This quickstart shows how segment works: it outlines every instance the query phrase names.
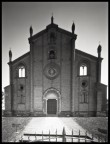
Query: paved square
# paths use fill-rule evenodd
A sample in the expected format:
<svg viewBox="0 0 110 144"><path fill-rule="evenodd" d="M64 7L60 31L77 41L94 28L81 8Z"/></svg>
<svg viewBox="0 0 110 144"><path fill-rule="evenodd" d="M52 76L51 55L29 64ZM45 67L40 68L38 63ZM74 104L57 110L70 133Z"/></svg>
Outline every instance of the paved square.
<svg viewBox="0 0 110 144"><path fill-rule="evenodd" d="M56 130L57 130L57 134L62 134L63 128L64 126L65 128L66 134L70 134L71 136L72 132L73 129L73 133L77 135L79 135L79 131L80 129L80 134L83 135L85 135L85 131L86 132L80 125L75 122L74 118L67 118L51 117L35 117L37 118L32 118L32 119L28 124L24 130L23 133L38 134L42 134L43 131L43 134L49 134L49 130L50 132L50 134L56 134ZM31 140L35 140L35 137L30 137L29 139ZM58 141L62 141L62 138L59 138ZM23 137L23 139L27 139L29 138L27 137ZM41 137L40 138L36 138L40 140L43 138ZM71 139L69 139L66 141L71 141ZM53 138L53 141L55 141L55 138ZM78 141L78 139L75 140Z"/></svg>

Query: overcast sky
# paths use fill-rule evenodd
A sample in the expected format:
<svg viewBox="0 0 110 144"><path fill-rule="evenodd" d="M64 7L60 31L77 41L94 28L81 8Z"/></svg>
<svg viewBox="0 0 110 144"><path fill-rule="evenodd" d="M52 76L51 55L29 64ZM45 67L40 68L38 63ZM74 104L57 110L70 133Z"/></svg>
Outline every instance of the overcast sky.
<svg viewBox="0 0 110 144"><path fill-rule="evenodd" d="M15 59L29 51L29 45L28 41L29 35L29 29L32 24L33 30L33 34L35 34L46 28L47 25L50 24L51 20L52 13L53 13L54 19L54 23L58 24L59 27L64 29L68 31L71 31L71 27L73 20L74 22L76 27L75 32L77 35L76 45L76 49L86 52L95 56L97 56L97 48L99 44L99 40L102 47L102 51L101 55L103 59L102 64L102 73L101 82L104 84L108 85L108 3L106 2L2 2L2 90L5 86L9 85L9 67L7 63L9 62L9 58L8 53L10 48L11 48L13 57L12 56L12 60L16 60Z"/></svg>

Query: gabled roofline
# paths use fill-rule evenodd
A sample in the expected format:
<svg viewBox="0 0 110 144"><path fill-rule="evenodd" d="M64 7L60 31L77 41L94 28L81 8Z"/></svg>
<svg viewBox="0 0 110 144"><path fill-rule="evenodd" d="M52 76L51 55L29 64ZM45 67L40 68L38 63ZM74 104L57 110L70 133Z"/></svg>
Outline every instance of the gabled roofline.
<svg viewBox="0 0 110 144"><path fill-rule="evenodd" d="M58 31L68 35L68 36L73 37L73 36L72 32L70 32L59 27L58 30ZM76 35L75 33L74 35Z"/></svg>
<svg viewBox="0 0 110 144"><path fill-rule="evenodd" d="M76 54L80 54L90 58L96 60L98 59L98 57L92 55L82 51L77 49L75 49ZM101 58L99 59L103 60L103 58Z"/></svg>
<svg viewBox="0 0 110 144"><path fill-rule="evenodd" d="M30 54L30 51L28 52L14 60L10 62L8 62L9 66L11 64L14 64L18 61L22 59Z"/></svg>
<svg viewBox="0 0 110 144"><path fill-rule="evenodd" d="M100 84L100 85L105 86L107 87L108 85L101 83Z"/></svg>
<svg viewBox="0 0 110 144"><path fill-rule="evenodd" d="M10 85L8 85L3 88L6 89L8 87L10 87Z"/></svg>
<svg viewBox="0 0 110 144"><path fill-rule="evenodd" d="M43 30L34 35L33 36L28 38L29 42L30 43L33 39L33 41L38 38L38 37L42 35L48 31L48 29L52 28L56 28L58 32L64 33L65 34L71 37L73 37L73 36L72 32L70 32L59 27L57 26L59 25L52 23L54 24L50 24L45 27L47 28ZM75 34L74 34L74 35L78 36Z"/></svg>
<svg viewBox="0 0 110 144"><path fill-rule="evenodd" d="M96 84L95 82L96 86L101 87L99 86L103 86L107 88L108 85L104 84L100 82L101 83L96 82Z"/></svg>
<svg viewBox="0 0 110 144"><path fill-rule="evenodd" d="M29 42L29 44L32 40L36 39L42 35L46 32L46 29L43 30L37 33L31 37L28 38Z"/></svg>

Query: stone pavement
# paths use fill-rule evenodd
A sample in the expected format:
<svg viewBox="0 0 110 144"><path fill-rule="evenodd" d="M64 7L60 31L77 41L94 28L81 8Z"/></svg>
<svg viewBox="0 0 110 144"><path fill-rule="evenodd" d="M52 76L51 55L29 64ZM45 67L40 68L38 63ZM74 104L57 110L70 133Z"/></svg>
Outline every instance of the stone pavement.
<svg viewBox="0 0 110 144"><path fill-rule="evenodd" d="M70 118L69 116L69 118L57 117L36 117L32 118L32 119L25 128L22 133L27 133L36 134L34 133L38 134L42 134L42 130L44 134L49 134L49 130L50 130L50 134L55 134L57 128L57 134L62 134L63 128L64 126L65 128L66 134L70 134L71 136L72 132L72 128L73 129L73 133L79 135L79 131L80 129L80 134L85 135L85 131L86 132L80 125L75 122L74 118ZM35 141L35 137L31 137L28 139L33 140L34 139ZM23 139L27 139L29 138L27 137L23 137ZM59 140L60 141L62 141L61 137ZM70 140L71 142L71 139ZM77 140L78 142L78 139Z"/></svg>
<svg viewBox="0 0 110 144"><path fill-rule="evenodd" d="M41 118L43 117L37 118L38 117L34 118L29 122L24 131L26 133L42 133L43 130L43 133L49 133L49 129L51 134L52 133L54 134L56 131L57 128L57 133L60 134L62 134L63 127L65 127L66 133L67 134L71 134L72 128L75 134L80 132L78 131L80 130L84 135L85 131L85 130L75 122L74 118L67 118L51 117L45 117Z"/></svg>

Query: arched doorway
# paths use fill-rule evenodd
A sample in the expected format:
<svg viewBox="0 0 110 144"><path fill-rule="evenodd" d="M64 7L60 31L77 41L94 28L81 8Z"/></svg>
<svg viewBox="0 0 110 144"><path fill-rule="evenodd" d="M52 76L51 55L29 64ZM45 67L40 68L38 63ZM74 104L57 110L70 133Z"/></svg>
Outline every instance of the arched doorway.
<svg viewBox="0 0 110 144"><path fill-rule="evenodd" d="M44 102L43 106L44 110L43 108L45 114L48 115L58 115L60 112L61 107L60 109L61 106L60 101L60 95L59 91L55 90L57 89L51 88L47 90L46 90L43 96L43 100Z"/></svg>

